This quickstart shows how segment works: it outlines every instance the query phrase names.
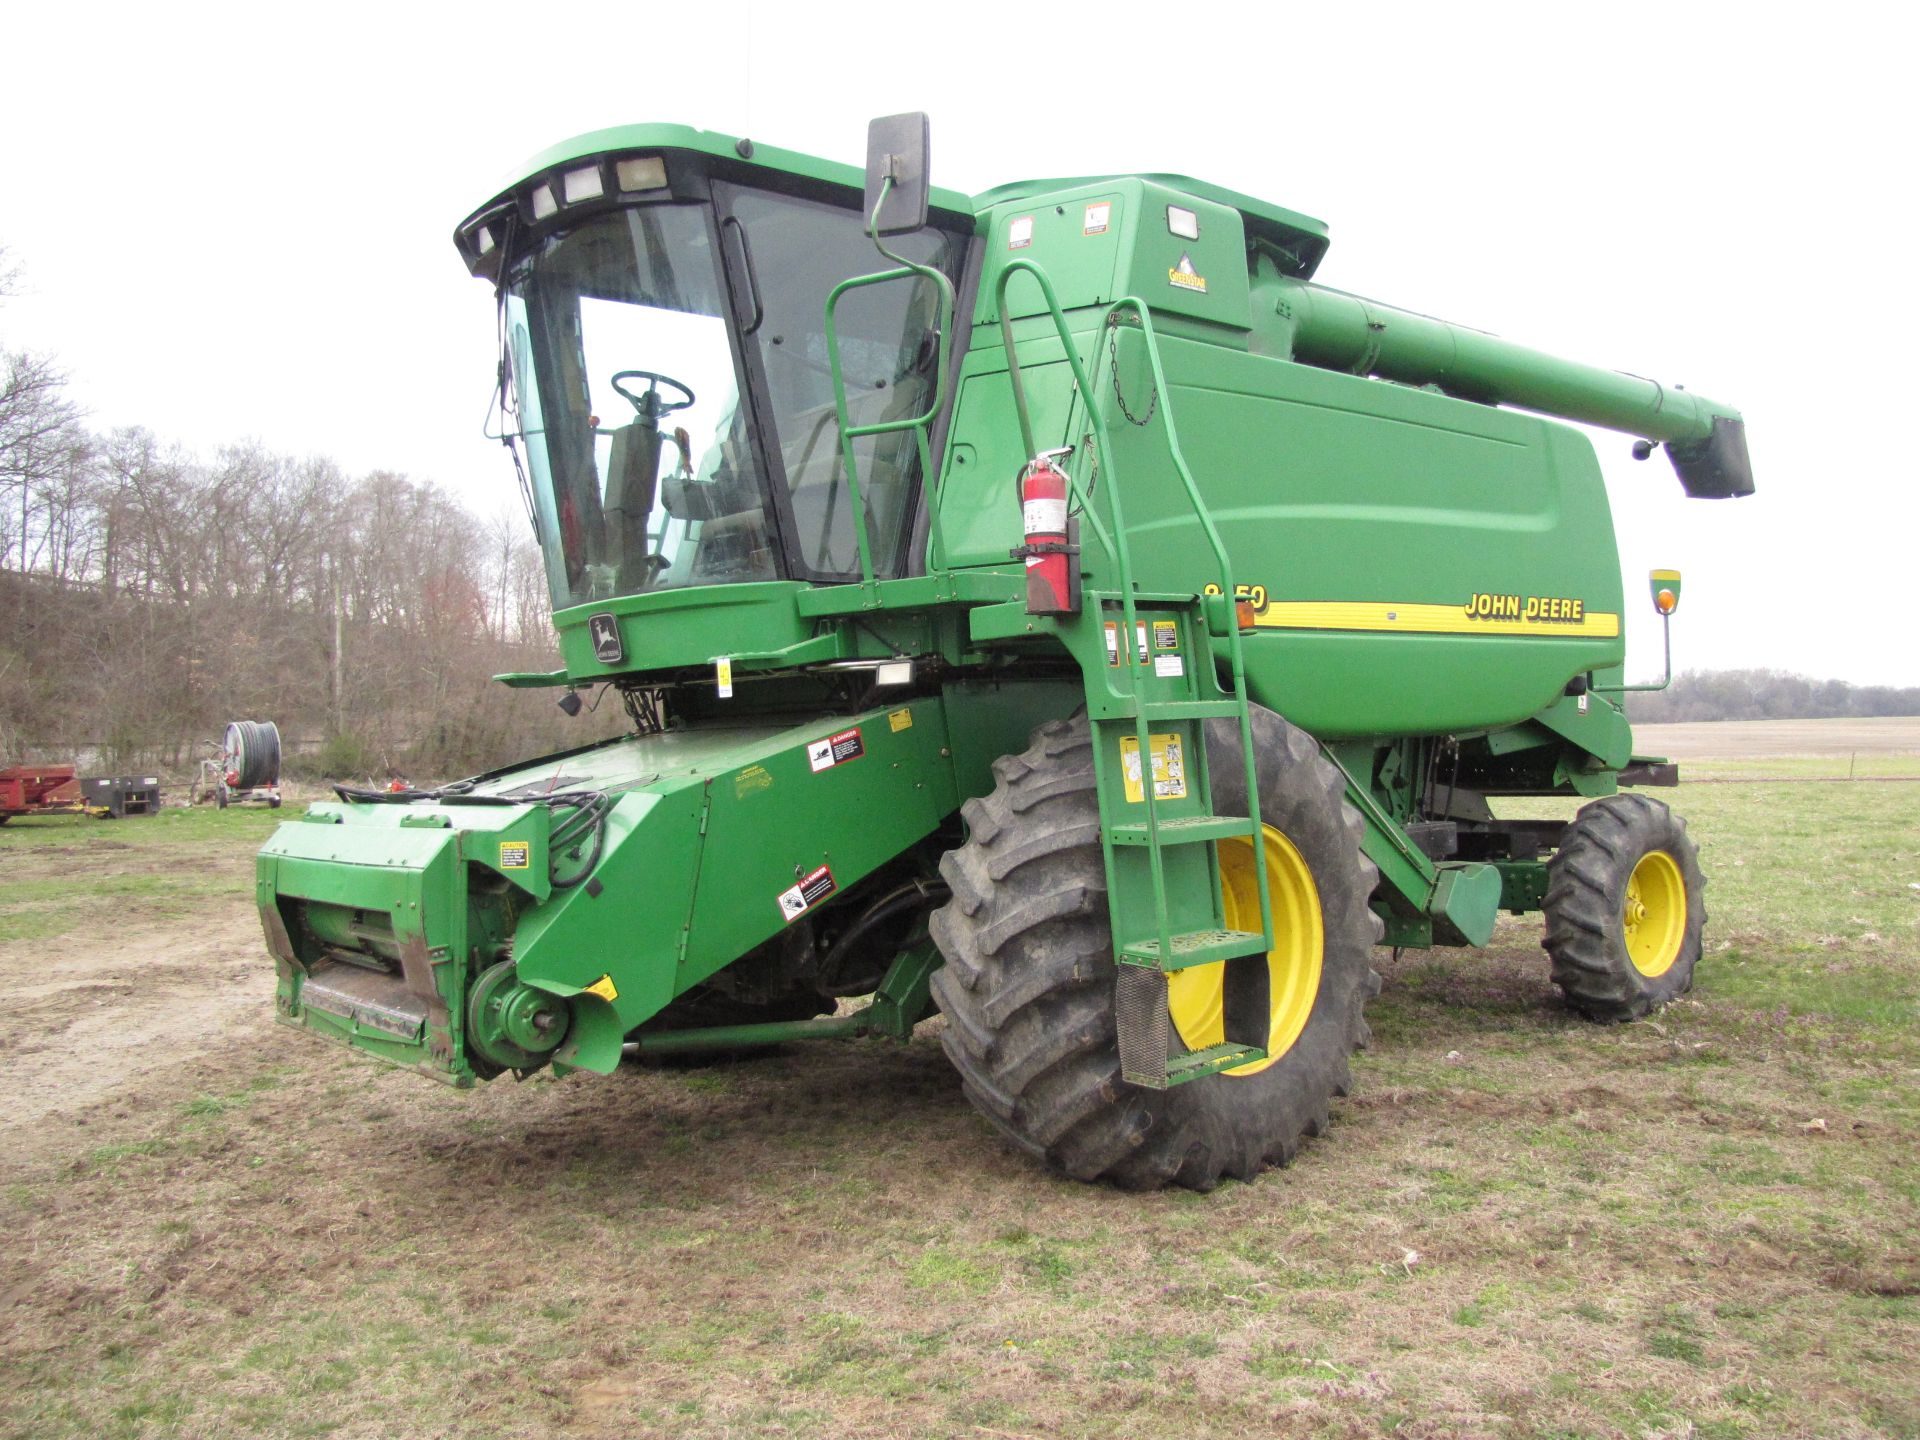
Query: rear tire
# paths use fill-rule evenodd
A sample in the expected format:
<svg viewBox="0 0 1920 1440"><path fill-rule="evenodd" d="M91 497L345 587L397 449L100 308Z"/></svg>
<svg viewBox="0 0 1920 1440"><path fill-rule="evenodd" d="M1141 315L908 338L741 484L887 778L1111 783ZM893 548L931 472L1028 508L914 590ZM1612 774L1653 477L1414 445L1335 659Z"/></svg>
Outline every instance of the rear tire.
<svg viewBox="0 0 1920 1440"><path fill-rule="evenodd" d="M1265 1165L1289 1162L1303 1137L1327 1128L1331 1099L1350 1090L1349 1053L1368 1041L1361 1008L1380 983L1368 964L1382 927L1368 906L1378 873L1361 852L1362 821L1344 801L1344 779L1309 737L1269 711L1253 709L1261 817L1303 860L1319 900L1318 985L1298 1037L1269 1064L1153 1092L1121 1082L1114 1013L1115 974L1089 723L1084 716L1040 726L1025 753L995 761L996 789L962 807L970 837L941 861L953 899L931 919L931 932L947 962L933 977L933 996L948 1020L942 1041L972 1103L1012 1142L1074 1178L1145 1190L1173 1183L1205 1191L1225 1176L1248 1180ZM1237 726L1217 721L1207 728L1215 813L1246 814L1245 777Z"/></svg>
<svg viewBox="0 0 1920 1440"><path fill-rule="evenodd" d="M1691 989L1706 919L1703 895L1705 880L1684 822L1663 803L1643 795L1622 794L1599 799L1581 809L1549 865L1544 906L1547 924L1543 946L1551 960L1551 976L1571 1007L1591 1020L1611 1024L1645 1016Z"/></svg>

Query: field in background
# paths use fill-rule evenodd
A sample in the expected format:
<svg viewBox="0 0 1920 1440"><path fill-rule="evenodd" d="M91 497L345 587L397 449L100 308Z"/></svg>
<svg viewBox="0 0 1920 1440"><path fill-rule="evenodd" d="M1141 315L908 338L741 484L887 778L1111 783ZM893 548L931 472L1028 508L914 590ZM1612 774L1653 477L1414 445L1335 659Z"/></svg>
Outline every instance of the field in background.
<svg viewBox="0 0 1920 1440"><path fill-rule="evenodd" d="M145 821L16 823L0 830L0 982L13 1004L0 1104L0 1436L666 1436L1567 1436L1920 1436L1920 833L1912 785L1760 782L1663 791L1689 819L1710 878L1708 949L1693 996L1646 1022L1605 1030L1567 1018L1547 982L1536 919L1507 922L1486 952L1379 953L1385 982L1355 1094L1292 1168L1205 1195L1130 1196L1053 1179L1001 1144L961 1098L929 1023L910 1046L838 1042L718 1068L502 1083L461 1095L276 1027L247 879L268 814L206 811Z"/></svg>
<svg viewBox="0 0 1920 1440"><path fill-rule="evenodd" d="M1712 722L1636 725L1635 744L1642 753L1660 755L1681 762L1683 775L1696 779L1745 779L1763 776L1783 779L1920 778L1920 717Z"/></svg>

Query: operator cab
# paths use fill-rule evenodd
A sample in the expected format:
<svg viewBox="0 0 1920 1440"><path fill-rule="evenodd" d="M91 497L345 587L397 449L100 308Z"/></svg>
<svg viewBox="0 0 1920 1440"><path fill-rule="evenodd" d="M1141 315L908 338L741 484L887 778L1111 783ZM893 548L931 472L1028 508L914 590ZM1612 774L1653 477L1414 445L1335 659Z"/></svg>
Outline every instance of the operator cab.
<svg viewBox="0 0 1920 1440"><path fill-rule="evenodd" d="M502 398L510 441L523 447L529 497L556 611L622 596L695 586L786 579L828 584L861 577L824 321L828 293L840 282L881 268L862 215L861 175L852 168L764 150L722 137L675 127L651 126L590 135L539 158L523 179L461 225L455 237L472 270L496 283L500 307ZM940 355L939 298L932 285L882 284L846 293L835 324L852 427L921 415L934 395ZM861 437L853 444L876 576L904 575L922 475L912 430ZM925 228L894 241L902 255L958 279L974 220L956 196Z"/></svg>

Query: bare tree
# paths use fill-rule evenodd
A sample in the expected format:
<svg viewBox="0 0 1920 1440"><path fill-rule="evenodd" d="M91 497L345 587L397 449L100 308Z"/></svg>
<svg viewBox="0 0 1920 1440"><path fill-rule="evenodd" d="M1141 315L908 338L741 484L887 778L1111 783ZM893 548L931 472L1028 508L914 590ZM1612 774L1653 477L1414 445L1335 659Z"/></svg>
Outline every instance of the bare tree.
<svg viewBox="0 0 1920 1440"><path fill-rule="evenodd" d="M550 668L555 660L542 558L517 511L478 520L438 487L383 470L351 480L327 457L290 458L253 439L229 445L207 461L136 426L90 436L58 366L46 355L0 350L0 707L0 750L62 759L80 744L102 746L128 763L181 762L233 717L275 717L290 738L323 738L337 763L455 774L605 732L618 712L569 725L542 695L497 690L487 680L496 671ZM13 291L19 274L0 249L0 299Z"/></svg>

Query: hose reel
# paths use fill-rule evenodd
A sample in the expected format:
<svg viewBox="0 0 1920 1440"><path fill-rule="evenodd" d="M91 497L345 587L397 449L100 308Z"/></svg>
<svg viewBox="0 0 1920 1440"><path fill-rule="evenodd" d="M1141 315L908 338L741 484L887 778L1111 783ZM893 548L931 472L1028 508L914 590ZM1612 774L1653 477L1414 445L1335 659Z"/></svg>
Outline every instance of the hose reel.
<svg viewBox="0 0 1920 1440"><path fill-rule="evenodd" d="M274 786L278 783L281 761L281 739L274 721L233 721L227 727L224 740L224 760L228 785L237 790L249 790Z"/></svg>

